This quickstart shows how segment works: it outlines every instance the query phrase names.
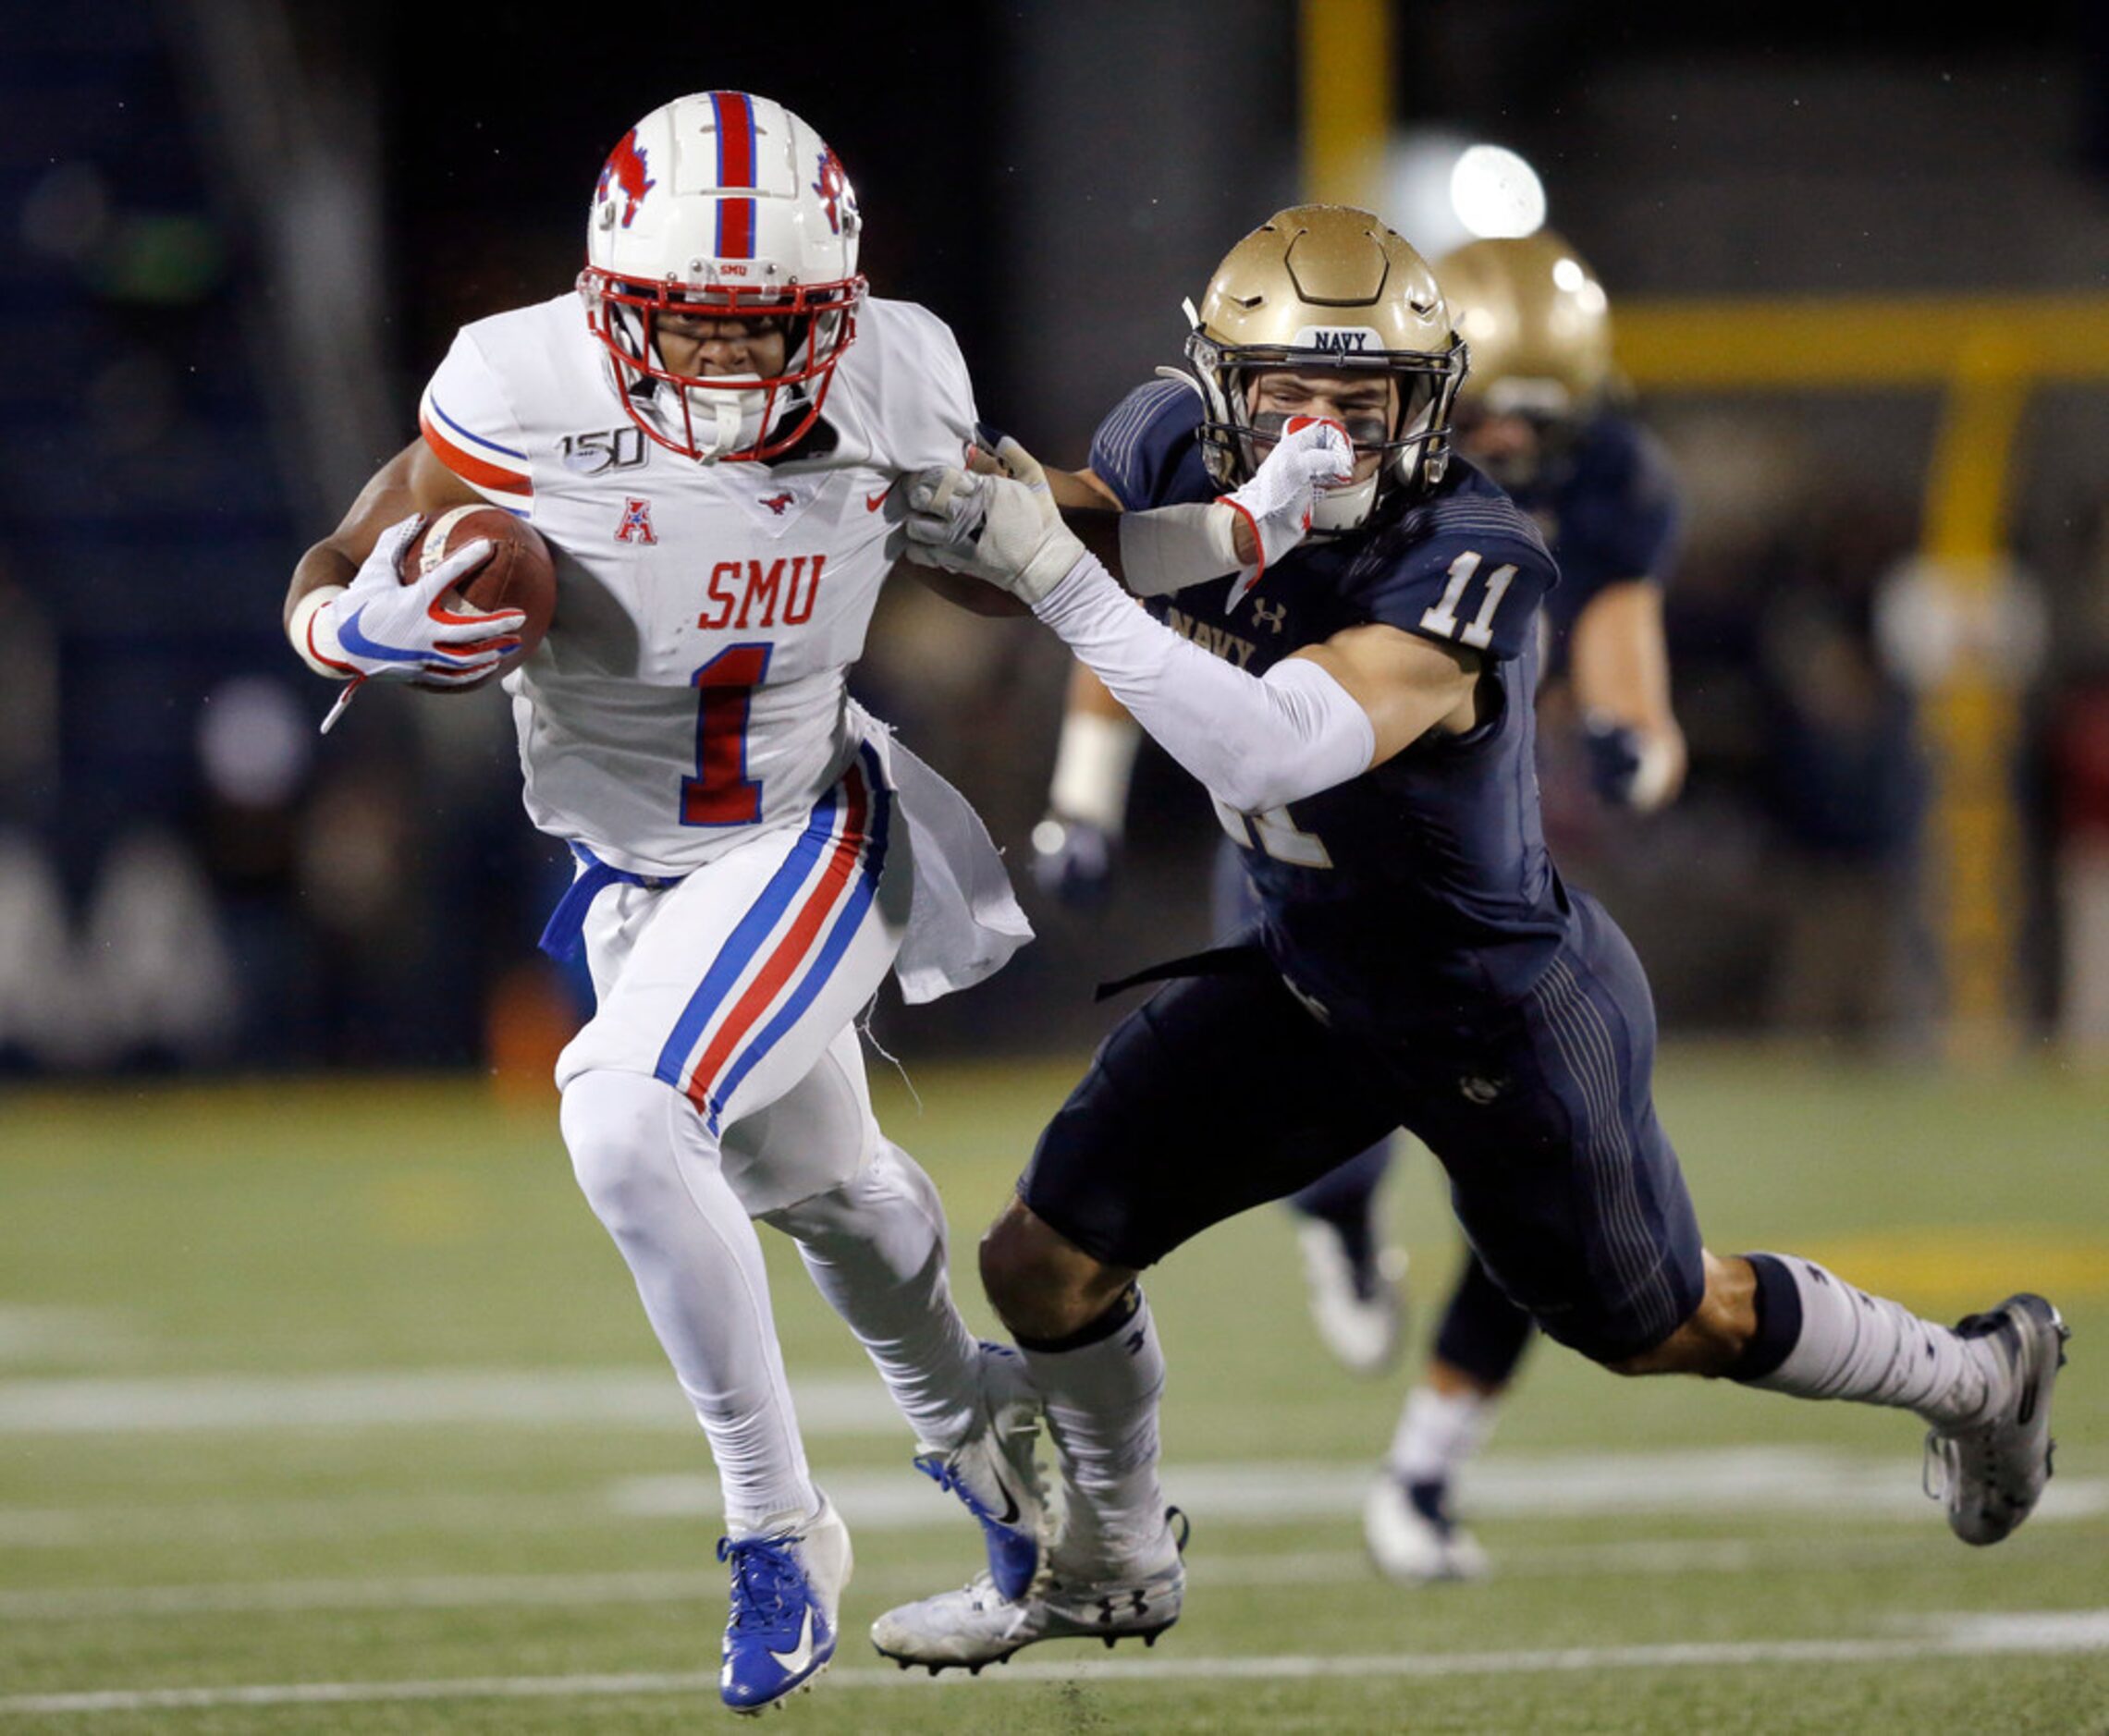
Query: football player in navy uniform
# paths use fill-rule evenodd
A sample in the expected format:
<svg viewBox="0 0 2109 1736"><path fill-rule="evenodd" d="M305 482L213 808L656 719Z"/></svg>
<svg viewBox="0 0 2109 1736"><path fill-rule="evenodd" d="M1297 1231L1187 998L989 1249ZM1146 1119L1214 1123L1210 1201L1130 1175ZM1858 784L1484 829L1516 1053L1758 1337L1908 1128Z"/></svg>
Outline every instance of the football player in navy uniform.
<svg viewBox="0 0 2109 1736"><path fill-rule="evenodd" d="M1249 942L1163 970L1168 984L1122 1021L1052 1122L981 1249L982 1281L1042 1391L1068 1507L1044 1577L1010 1600L987 1580L887 1612L873 1626L876 1645L902 1663L976 1668L1051 1636L1153 1637L1179 1617L1183 1591L1180 1527L1159 1487L1157 1412L1165 1363L1138 1274L1208 1225L1298 1188L1401 1125L1443 1163L1459 1220L1496 1284L1553 1338L1616 1372L1712 1375L1799 1395L1898 1406L1923 1419L1952 1529L1970 1543L1998 1542L2030 1512L2049 1474L2048 1406L2066 1331L2049 1302L2022 1293L1949 1329L1794 1257L1708 1252L1649 1089L1655 1026L1647 982L1625 938L1592 898L1563 884L1542 842L1533 749L1539 607L1556 573L1535 523L1450 446L1450 414L1467 356L1427 263L1368 213L1319 205L1279 213L1225 257L1193 323L1195 385L1153 385L1134 400L1138 472L1169 505L1116 520L1124 589L1065 524L1041 468L1012 441L999 448L1009 476L932 469L909 483L909 534L931 562L999 586L1029 605L1211 796L1244 852L1261 911ZM1181 476L1196 464L1229 493L1198 505Z"/></svg>
<svg viewBox="0 0 2109 1736"><path fill-rule="evenodd" d="M1615 404L1609 300L1596 275L1564 238L1545 230L1528 237L1477 239L1433 262L1433 269L1473 361L1453 416L1453 444L1533 518L1559 562L1560 581L1543 602L1546 686L1563 685L1582 735L1595 794L1612 809L1644 814L1663 806L1681 786L1686 753L1671 703L1661 590L1674 554L1681 509L1669 460L1644 428ZM1455 1474L1490 1435L1497 1406L1531 1338L1528 1315L1509 1302L1468 1252L1365 1511L1367 1551L1380 1571L1404 1583L1478 1577L1488 1568L1484 1551L1451 1512ZM1402 1324L1396 1282L1404 1256L1383 1243L1377 1198L1393 1150L1388 1138L1292 1195L1313 1317L1322 1341L1351 1370L1378 1374L1393 1363ZM1103 895L1121 832L1138 728L1086 667L1073 671L1046 818L1036 831L1035 872L1043 890L1080 904ZM1159 396L1146 387L1106 418L1082 481L1126 509L1154 506L1134 410ZM1215 928L1227 938L1257 913L1237 851L1226 837L1216 874ZM1212 497L1213 478L1192 475L1197 500Z"/></svg>

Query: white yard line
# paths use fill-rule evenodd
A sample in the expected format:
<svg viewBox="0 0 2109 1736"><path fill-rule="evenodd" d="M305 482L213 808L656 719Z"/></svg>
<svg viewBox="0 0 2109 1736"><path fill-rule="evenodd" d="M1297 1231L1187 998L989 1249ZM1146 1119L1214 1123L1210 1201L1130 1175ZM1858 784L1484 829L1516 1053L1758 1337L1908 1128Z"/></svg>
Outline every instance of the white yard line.
<svg viewBox="0 0 2109 1736"><path fill-rule="evenodd" d="M473 1575L242 1582L0 1592L0 1620L61 1620L390 1608L515 1607L574 1608L721 1599L727 1584L723 1569L529 1575ZM1858 1539L1846 1547L1816 1551L1804 1540L1762 1544L1738 1540L1636 1540L1607 1545L1524 1546L1501 1550L1496 1569L1503 1579L1733 1573L1778 1564L1804 1571L1860 1571L1920 1548L1920 1541ZM1375 1583L1367 1558L1357 1549L1204 1555L1190 1564L1190 1583L1205 1588ZM861 1563L855 1583L859 1591L905 1595L935 1589L933 1569L901 1562L877 1566Z"/></svg>
<svg viewBox="0 0 2109 1736"><path fill-rule="evenodd" d="M1618 1454L1597 1452L1496 1454L1470 1467L1460 1486L1461 1506L1476 1519L1671 1515L1715 1519L1759 1513L1809 1515L1851 1522L1937 1524L1937 1511L1921 1493L1909 1454L1867 1456L1811 1448L1778 1447ZM64 1549L105 1542L277 1542L418 1531L538 1534L607 1526L610 1512L626 1521L693 1521L707 1531L717 1523L720 1497L716 1478L701 1472L622 1480L602 1489L547 1495L362 1493L327 1500L274 1499L0 1509L0 1547ZM1205 1527L1303 1523L1358 1518L1373 1467L1339 1461L1254 1461L1168 1464L1163 1476L1168 1496ZM958 1511L906 1466L826 1472L824 1485L858 1532L913 1529L948 1523ZM2053 1482L2031 1524L2086 1520L2109 1510L2109 1478L2066 1475Z"/></svg>
<svg viewBox="0 0 2109 1736"><path fill-rule="evenodd" d="M1916 1637L1654 1644L1469 1653L1194 1658L1181 1656L1012 1662L975 1682L956 1671L934 1681L985 1692L981 1683L1083 1681L1178 1684L1198 1681L1294 1681L1432 1677L1783 1665L1855 1665L2017 1653L2053 1655L2109 1651L2109 1609L1923 1619L1927 1631ZM0 1697L0 1714L24 1715L489 1698L599 1698L655 1694L715 1693L716 1671L677 1673L472 1678L427 1681L259 1684L176 1689L120 1689ZM933 1685L926 1672L858 1667L833 1670L822 1690Z"/></svg>
<svg viewBox="0 0 2109 1736"><path fill-rule="evenodd" d="M1871 1456L1791 1446L1623 1453L1593 1451L1492 1455L1469 1466L1459 1481L1458 1506L1477 1517L1581 1517L1662 1513L1719 1517L1756 1511L1812 1513L1882 1520L1922 1520L1933 1510L1921 1490L1913 1447L1904 1444L1894 1455ZM1376 1467L1336 1461L1174 1461L1163 1467L1165 1495L1197 1521L1224 1524L1288 1523L1360 1514ZM929 1515L928 1489L890 1473L860 1472L826 1477L827 1487L853 1524L917 1523ZM684 1474L632 1479L615 1485L610 1499L629 1516L675 1518L714 1514L720 1499L714 1478ZM2052 1483L2035 1520L2070 1520L2109 1511L2109 1479L2067 1476Z"/></svg>
<svg viewBox="0 0 2109 1736"><path fill-rule="evenodd" d="M297 1376L222 1375L131 1378L68 1377L0 1379L0 1435L115 1435L205 1431L256 1432L470 1424L561 1425L698 1432L694 1415L668 1373L643 1369L519 1370L463 1369L334 1373ZM794 1398L804 1434L816 1436L897 1432L902 1426L881 1384L868 1373L794 1380Z"/></svg>

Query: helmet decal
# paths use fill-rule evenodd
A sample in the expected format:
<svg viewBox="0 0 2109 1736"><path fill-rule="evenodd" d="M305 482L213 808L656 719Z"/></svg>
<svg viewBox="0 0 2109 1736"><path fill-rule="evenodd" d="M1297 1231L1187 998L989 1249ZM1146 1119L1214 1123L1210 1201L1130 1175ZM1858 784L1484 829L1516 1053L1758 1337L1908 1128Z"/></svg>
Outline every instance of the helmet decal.
<svg viewBox="0 0 2109 1736"><path fill-rule="evenodd" d="M838 206L848 198L848 187L840 160L830 147L820 153L817 168L817 177L811 189L821 199L832 234L841 233L841 213Z"/></svg>
<svg viewBox="0 0 2109 1736"><path fill-rule="evenodd" d="M617 145L604 167L595 193L596 204L609 200L611 181L620 191L625 202L619 225L626 228L631 225L645 196L658 184L649 177L645 152L638 146L636 129L631 128Z"/></svg>

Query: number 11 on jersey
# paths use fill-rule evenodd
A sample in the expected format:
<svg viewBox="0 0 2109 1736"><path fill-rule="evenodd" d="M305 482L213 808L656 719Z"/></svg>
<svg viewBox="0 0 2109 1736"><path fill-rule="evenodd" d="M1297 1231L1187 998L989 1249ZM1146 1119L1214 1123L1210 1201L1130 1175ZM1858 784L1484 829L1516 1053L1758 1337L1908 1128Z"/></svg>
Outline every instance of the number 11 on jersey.
<svg viewBox="0 0 2109 1736"><path fill-rule="evenodd" d="M696 733L696 776L681 779L681 817L683 825L710 826L755 824L762 816L762 786L746 776L746 739L753 689L763 683L773 647L766 642L730 646L693 672L690 683L699 691Z"/></svg>

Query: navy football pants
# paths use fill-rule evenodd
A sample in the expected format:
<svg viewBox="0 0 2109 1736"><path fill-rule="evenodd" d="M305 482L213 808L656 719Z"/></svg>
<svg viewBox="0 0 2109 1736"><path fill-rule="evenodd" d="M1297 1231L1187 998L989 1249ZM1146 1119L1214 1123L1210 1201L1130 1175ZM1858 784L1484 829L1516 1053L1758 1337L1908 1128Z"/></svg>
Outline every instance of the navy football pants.
<svg viewBox="0 0 2109 1736"><path fill-rule="evenodd" d="M1496 1284L1553 1337L1598 1361L1620 1361L1658 1345L1693 1312L1705 1290L1698 1229L1674 1151L1655 1118L1650 1094L1655 1019L1644 975L1625 936L1593 899L1576 894L1576 929L1527 995L1513 1005L1491 1004L1472 1022L1376 1035L1330 1028L1304 1008L1256 952L1247 970L1178 980L1119 1024L1043 1135L1018 1191L1034 1213L1085 1252L1110 1265L1145 1268L1209 1225L1304 1186L1400 1126L1417 1135L1444 1166L1460 1224Z"/></svg>

